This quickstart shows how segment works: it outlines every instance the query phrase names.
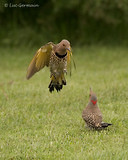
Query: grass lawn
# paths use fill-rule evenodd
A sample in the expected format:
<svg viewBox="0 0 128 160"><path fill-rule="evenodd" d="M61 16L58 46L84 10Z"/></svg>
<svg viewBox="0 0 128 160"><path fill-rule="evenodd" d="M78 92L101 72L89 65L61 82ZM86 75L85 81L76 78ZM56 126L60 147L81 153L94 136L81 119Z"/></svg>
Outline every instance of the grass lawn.
<svg viewBox="0 0 128 160"><path fill-rule="evenodd" d="M55 160L59 159L72 160L112 160L128 160L128 48L116 47L92 46L93 47L74 48L74 58L76 63L77 69L72 71L72 76L66 76L67 80L67 84L60 93L49 93L48 88L50 74L48 68L46 68L38 73L28 81L25 79L27 67L37 48L31 49L19 49L1 48L0 51L0 159L10 159L14 160L21 159L36 159L34 160L45 159ZM103 114L103 121L114 124L107 129L99 132L85 129L85 124L81 116L82 111L87 104L89 99L89 91L90 85L98 97L99 106Z"/></svg>

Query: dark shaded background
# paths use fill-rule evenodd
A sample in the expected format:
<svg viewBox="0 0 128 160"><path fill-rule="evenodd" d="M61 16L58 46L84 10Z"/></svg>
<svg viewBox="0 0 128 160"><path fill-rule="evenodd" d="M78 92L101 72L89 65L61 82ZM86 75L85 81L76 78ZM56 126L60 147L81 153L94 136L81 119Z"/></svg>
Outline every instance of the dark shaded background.
<svg viewBox="0 0 128 160"><path fill-rule="evenodd" d="M93 44L128 45L128 0L69 0L35 0L0 0L0 46L19 46L25 46L29 47L34 46L39 46L49 41L58 42L63 38L67 39L72 42L73 45L88 45ZM23 5L27 5L27 4L31 5L23 7ZM34 4L36 6L30 6Z"/></svg>

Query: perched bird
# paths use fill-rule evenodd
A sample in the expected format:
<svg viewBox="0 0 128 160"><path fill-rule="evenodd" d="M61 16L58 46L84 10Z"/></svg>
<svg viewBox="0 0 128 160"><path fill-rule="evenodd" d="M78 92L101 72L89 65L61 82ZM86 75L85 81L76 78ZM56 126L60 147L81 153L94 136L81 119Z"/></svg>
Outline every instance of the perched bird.
<svg viewBox="0 0 128 160"><path fill-rule="evenodd" d="M89 102L87 106L83 111L82 116L83 119L86 123L88 127L99 130L107 127L110 125L111 125L113 124L107 123L102 122L102 114L98 106L97 101L97 97L95 93L94 94L90 88Z"/></svg>
<svg viewBox="0 0 128 160"><path fill-rule="evenodd" d="M57 91L60 91L62 89L63 85L66 85L66 80L64 74L67 73L67 68L70 68L71 60L72 53L71 50L70 42L67 40L62 40L60 43L56 44L55 44L52 42L50 42L43 46L37 51L30 64L27 71L27 75L26 78L29 79L37 72L39 71L46 66L51 68L50 69L51 75L50 74L51 81L48 88L50 92L54 91L54 87Z"/></svg>

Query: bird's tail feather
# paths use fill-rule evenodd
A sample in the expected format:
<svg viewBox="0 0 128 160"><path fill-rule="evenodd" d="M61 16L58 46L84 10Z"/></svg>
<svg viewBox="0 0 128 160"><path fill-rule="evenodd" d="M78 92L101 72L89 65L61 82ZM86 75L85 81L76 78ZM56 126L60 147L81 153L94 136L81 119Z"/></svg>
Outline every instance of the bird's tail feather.
<svg viewBox="0 0 128 160"><path fill-rule="evenodd" d="M51 81L49 85L49 87L48 87L50 92L54 91L55 88L57 90L57 92L61 90L63 87L63 85L66 85L66 81L63 73L61 76L61 77L56 78L53 76L51 77Z"/></svg>
<svg viewBox="0 0 128 160"><path fill-rule="evenodd" d="M109 123L102 122L101 124L102 128L105 128L113 124Z"/></svg>

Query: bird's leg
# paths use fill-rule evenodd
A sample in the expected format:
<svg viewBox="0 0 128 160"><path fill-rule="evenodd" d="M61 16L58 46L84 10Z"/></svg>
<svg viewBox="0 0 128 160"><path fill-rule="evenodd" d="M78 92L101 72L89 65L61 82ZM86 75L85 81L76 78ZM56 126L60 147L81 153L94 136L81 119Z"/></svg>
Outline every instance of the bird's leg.
<svg viewBox="0 0 128 160"><path fill-rule="evenodd" d="M64 73L61 74L62 84L65 85L66 85L66 80L64 76Z"/></svg>
<svg viewBox="0 0 128 160"><path fill-rule="evenodd" d="M64 74L65 72L67 76L67 72L66 67L63 71Z"/></svg>

